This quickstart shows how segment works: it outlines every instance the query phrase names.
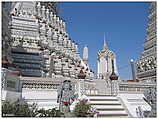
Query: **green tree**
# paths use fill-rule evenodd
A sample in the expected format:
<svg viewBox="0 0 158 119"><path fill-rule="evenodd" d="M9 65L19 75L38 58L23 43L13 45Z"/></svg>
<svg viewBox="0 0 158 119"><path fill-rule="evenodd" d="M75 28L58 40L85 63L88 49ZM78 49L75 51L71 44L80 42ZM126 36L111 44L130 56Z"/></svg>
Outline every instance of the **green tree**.
<svg viewBox="0 0 158 119"><path fill-rule="evenodd" d="M3 118L5 116L7 116L7 114L13 114L13 106L10 102L6 101L3 101L5 102L1 102L3 103L2 106L2 114Z"/></svg>
<svg viewBox="0 0 158 119"><path fill-rule="evenodd" d="M43 109L38 110L38 116L41 117L59 117L64 116L64 114L60 112L60 111L55 108L50 109L46 110L42 108Z"/></svg>
<svg viewBox="0 0 158 119"><path fill-rule="evenodd" d="M9 101L4 101L2 104L2 114L3 116L7 116L11 115L21 117L34 117L38 114L37 111L37 106L36 104L30 105L26 104L28 103L23 104L18 100L12 103L8 102Z"/></svg>
<svg viewBox="0 0 158 119"><path fill-rule="evenodd" d="M60 111L55 108L50 109L46 110L42 108L43 109L39 109L37 108L37 104L35 104L35 103L31 105L18 100L12 103L8 102L9 101L4 101L2 104L2 116L5 117L11 116L20 117L60 117L62 116L63 118L64 114L60 112Z"/></svg>
<svg viewBox="0 0 158 119"><path fill-rule="evenodd" d="M47 113L45 109L43 108L39 110L38 111L38 116L41 117L47 117Z"/></svg>

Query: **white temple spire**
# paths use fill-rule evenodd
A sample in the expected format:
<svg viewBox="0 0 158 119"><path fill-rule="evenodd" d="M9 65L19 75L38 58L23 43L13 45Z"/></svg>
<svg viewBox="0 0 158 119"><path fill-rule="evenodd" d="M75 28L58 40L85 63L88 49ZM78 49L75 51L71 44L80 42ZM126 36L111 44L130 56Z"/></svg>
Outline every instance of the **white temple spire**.
<svg viewBox="0 0 158 119"><path fill-rule="evenodd" d="M105 32L104 35L104 42L103 49L108 49L108 46L105 39Z"/></svg>
<svg viewBox="0 0 158 119"><path fill-rule="evenodd" d="M86 45L83 50L83 60L85 64L88 64L88 47Z"/></svg>

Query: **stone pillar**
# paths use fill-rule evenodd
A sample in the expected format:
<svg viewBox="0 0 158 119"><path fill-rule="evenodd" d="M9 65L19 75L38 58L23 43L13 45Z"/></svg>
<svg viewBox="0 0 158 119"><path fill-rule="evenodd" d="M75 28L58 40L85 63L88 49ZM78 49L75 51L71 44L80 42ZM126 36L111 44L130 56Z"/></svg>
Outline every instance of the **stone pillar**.
<svg viewBox="0 0 158 119"><path fill-rule="evenodd" d="M98 59L98 72L97 77L100 78L99 76L100 72L100 67L99 66L100 62L99 64L100 61Z"/></svg>
<svg viewBox="0 0 158 119"><path fill-rule="evenodd" d="M116 64L116 58L114 58L114 71L118 76L117 65L116 66L117 62Z"/></svg>
<svg viewBox="0 0 158 119"><path fill-rule="evenodd" d="M85 84L84 79L77 79L79 80L78 85L78 94L79 98L78 96L79 100L83 94L84 96L85 92Z"/></svg>
<svg viewBox="0 0 158 119"><path fill-rule="evenodd" d="M131 59L130 64L131 64L132 76L133 80L136 80L135 74L134 63L133 59Z"/></svg>

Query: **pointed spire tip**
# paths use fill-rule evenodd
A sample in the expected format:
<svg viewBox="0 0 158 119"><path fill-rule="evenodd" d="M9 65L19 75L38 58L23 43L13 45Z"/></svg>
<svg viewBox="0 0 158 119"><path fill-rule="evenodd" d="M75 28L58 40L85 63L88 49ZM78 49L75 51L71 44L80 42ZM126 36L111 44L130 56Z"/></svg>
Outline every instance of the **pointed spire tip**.
<svg viewBox="0 0 158 119"><path fill-rule="evenodd" d="M108 47L107 43L105 39L105 32L104 34L104 44L103 49L108 49Z"/></svg>

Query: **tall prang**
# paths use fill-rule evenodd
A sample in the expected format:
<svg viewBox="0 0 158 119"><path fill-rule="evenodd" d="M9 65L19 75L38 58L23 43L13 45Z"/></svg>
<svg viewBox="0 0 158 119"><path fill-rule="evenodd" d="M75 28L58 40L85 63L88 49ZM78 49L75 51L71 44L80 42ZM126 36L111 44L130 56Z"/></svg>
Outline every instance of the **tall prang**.
<svg viewBox="0 0 158 119"><path fill-rule="evenodd" d="M156 40L157 42L157 37L156 20L156 2L152 2L149 7L149 14L148 18L149 18L147 29L147 34L146 39L144 45L144 51L141 55L140 59L137 62L137 76L138 80L148 82L156 82L156 68L157 56L156 58L157 50L156 52L157 45Z"/></svg>

